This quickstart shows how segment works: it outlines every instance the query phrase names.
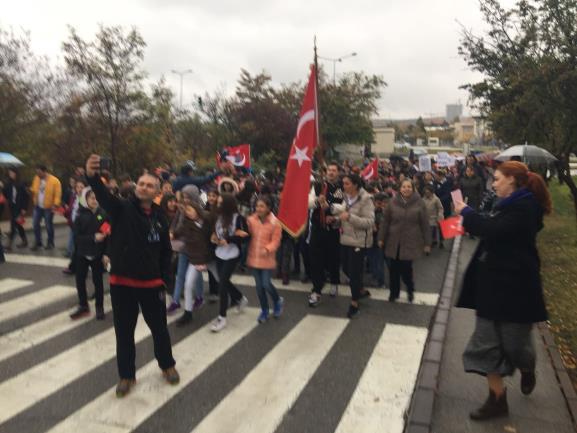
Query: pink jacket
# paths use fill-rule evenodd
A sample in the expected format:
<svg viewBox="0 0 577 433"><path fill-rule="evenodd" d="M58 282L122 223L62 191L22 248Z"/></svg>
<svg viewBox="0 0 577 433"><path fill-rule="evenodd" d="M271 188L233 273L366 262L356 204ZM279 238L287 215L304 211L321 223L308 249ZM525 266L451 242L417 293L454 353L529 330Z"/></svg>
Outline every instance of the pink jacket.
<svg viewBox="0 0 577 433"><path fill-rule="evenodd" d="M256 214L251 215L247 220L248 227L251 238L248 251L247 265L255 269L272 269L276 268L276 251L280 244L282 233L282 229L280 223L271 212L263 224Z"/></svg>

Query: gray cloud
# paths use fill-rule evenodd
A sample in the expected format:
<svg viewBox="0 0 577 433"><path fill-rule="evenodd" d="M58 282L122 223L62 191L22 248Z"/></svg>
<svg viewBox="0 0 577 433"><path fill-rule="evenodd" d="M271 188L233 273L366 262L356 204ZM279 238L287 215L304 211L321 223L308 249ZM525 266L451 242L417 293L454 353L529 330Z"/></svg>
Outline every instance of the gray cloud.
<svg viewBox="0 0 577 433"><path fill-rule="evenodd" d="M468 27L479 29L482 25L477 0L461 0L457 2L446 0L392 0L386 1L358 0L309 1L249 0L242 2L230 0L127 0L123 2L108 0L92 3L57 0L49 2L35 1L19 2L4 10L0 25L31 30L34 49L53 58L60 56L60 44L67 34L66 23L75 26L84 37L90 38L97 29L97 24L135 26L141 31L148 44L144 66L152 82L164 75L177 94L179 89L179 80L170 70L192 68L195 73L184 78L184 101L189 104L193 95L223 87L232 92L241 67L255 73L264 69L271 74L275 83L306 80L309 65L312 60L312 38L317 35L320 55L335 58L354 51L359 55L337 64L337 74L353 70L382 75L389 84L379 104L381 116L397 118L443 112L445 104L461 99L465 103L467 95L457 87L476 78L457 55L460 28L457 19ZM332 62L323 62L327 72L332 75Z"/></svg>

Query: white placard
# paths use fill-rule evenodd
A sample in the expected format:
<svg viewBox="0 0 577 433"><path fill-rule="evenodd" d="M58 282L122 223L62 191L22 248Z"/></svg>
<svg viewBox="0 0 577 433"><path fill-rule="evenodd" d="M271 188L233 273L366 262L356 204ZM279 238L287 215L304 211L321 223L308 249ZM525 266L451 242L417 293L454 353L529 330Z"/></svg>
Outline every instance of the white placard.
<svg viewBox="0 0 577 433"><path fill-rule="evenodd" d="M427 155L421 155L419 158L419 170L422 172L431 171L432 169L431 160L429 156Z"/></svg>

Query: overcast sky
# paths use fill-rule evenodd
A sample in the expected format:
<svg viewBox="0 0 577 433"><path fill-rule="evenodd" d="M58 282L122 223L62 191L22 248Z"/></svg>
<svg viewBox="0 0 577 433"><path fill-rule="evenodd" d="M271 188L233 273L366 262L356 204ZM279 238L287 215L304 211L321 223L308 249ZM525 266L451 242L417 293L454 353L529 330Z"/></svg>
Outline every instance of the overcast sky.
<svg viewBox="0 0 577 433"><path fill-rule="evenodd" d="M147 43L144 67L154 82L164 75L178 96L179 80L170 70L192 68L194 73L184 77L184 104L191 103L194 94L223 89L229 93L233 92L241 67L255 73L265 69L276 83L305 80L313 55L313 36L317 34L319 55L336 58L356 51L358 55L337 63L337 73L356 70L382 75L389 85L379 103L380 118L393 118L444 115L445 103L467 102L467 94L457 87L475 78L457 53L462 22L466 27L481 30L483 26L477 0L347 0L292 0L102 0L89 2L65 0L4 2L0 19L0 26L30 31L34 51L61 63L61 44L68 34L67 25L75 26L83 37L92 38L99 24L137 27ZM332 62L325 62L326 70L332 74Z"/></svg>

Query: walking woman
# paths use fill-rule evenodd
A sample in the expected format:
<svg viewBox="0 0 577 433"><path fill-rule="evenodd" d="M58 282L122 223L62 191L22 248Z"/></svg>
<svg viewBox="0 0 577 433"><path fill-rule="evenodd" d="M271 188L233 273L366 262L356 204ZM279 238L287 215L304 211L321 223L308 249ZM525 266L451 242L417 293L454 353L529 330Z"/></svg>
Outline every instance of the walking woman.
<svg viewBox="0 0 577 433"><path fill-rule="evenodd" d="M273 303L273 314L275 318L280 317L284 303L284 299L278 295L276 288L271 284L272 272L276 267L276 251L280 244L282 227L271 210L272 204L268 196L260 196L256 202L256 212L248 218L247 223L251 239L248 250L247 264L252 270L255 281L256 288L261 307L261 312L258 318L258 323L263 323L267 321L269 316L269 306L267 293L271 296Z"/></svg>
<svg viewBox="0 0 577 433"><path fill-rule="evenodd" d="M379 231L379 246L385 249L385 256L390 259L389 267L390 275L390 290L389 301L394 302L399 298L401 278L406 285L409 303L414 301L414 283L412 262L423 254L431 252L431 231L429 225L429 217L425 203L416 191L411 180L407 179L400 184L400 190L385 211L383 223Z"/></svg>
<svg viewBox="0 0 577 433"><path fill-rule="evenodd" d="M373 244L374 205L370 194L362 188L361 178L356 174L348 174L343 177L342 182L345 198L341 204L333 204L332 210L340 222L341 226L340 242L341 246L341 258L342 268L349 281L352 299L346 316L352 318L359 314L359 299L370 296L368 291L363 288L364 259L367 251Z"/></svg>
<svg viewBox="0 0 577 433"><path fill-rule="evenodd" d="M241 243L249 236L246 221L238 212L236 199L232 194L224 192L218 199L217 218L214 232L211 237L212 243L216 245L215 252L218 272L220 301L219 314L211 326L212 332L219 332L227 325L226 318L230 295L231 304L237 306L237 311L241 313L248 303L248 299L242 294L230 280L232 275L235 270L240 259Z"/></svg>
<svg viewBox="0 0 577 433"><path fill-rule="evenodd" d="M513 374L517 368L521 373L521 392L526 395L532 392L536 383L535 370L536 358L532 335L533 323L545 321L547 317L540 276L540 261L536 245L537 234L543 227L543 215L551 212L551 197L542 178L538 175L530 172L525 164L515 161L508 161L500 165L496 171L493 186L499 199L493 212L486 216L478 213L464 203L456 203L455 210L463 216L463 225L466 231L482 239L466 271L463 286L457 306L476 310L475 330L463 354L465 372L479 373L487 378L489 395L485 403L470 414L471 419L482 420L508 415L506 391L502 378Z"/></svg>
<svg viewBox="0 0 577 433"><path fill-rule="evenodd" d="M8 251L12 251L13 242L17 234L21 238L21 243L16 246L19 248L24 248L28 246L27 236L23 227L24 219L28 207L29 199L29 195L24 185L20 180L18 171L14 168L8 168L8 179L4 186L3 194L8 204L10 211L10 226L9 243L6 249Z"/></svg>

